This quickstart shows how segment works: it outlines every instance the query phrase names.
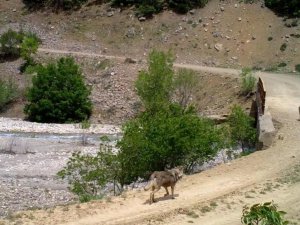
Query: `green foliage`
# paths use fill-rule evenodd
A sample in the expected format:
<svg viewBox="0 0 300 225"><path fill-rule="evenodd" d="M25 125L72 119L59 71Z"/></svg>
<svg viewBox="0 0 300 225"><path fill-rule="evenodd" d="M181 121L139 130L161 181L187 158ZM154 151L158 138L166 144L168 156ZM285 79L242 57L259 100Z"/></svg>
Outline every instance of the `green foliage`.
<svg viewBox="0 0 300 225"><path fill-rule="evenodd" d="M76 9L83 5L83 4L87 2L87 0L23 0L23 2L28 8L32 10L34 9L38 9L46 7L50 7L57 11L61 9L63 10L67 10Z"/></svg>
<svg viewBox="0 0 300 225"><path fill-rule="evenodd" d="M198 85L198 78L196 73L192 70L184 69L180 69L176 75L175 78L174 82L176 97L178 98L178 102L183 108L187 108L188 106L193 93L196 89Z"/></svg>
<svg viewBox="0 0 300 225"><path fill-rule="evenodd" d="M295 70L298 72L300 72L300 64L296 64L298 65L295 65Z"/></svg>
<svg viewBox="0 0 300 225"><path fill-rule="evenodd" d="M287 46L287 44L285 43L283 43L280 48L280 49L282 52L286 50Z"/></svg>
<svg viewBox="0 0 300 225"><path fill-rule="evenodd" d="M256 83L256 79L253 75L252 70L249 68L245 68L242 70L241 77L241 91L243 95L247 95L252 92L254 88Z"/></svg>
<svg viewBox="0 0 300 225"><path fill-rule="evenodd" d="M45 66L39 65L33 68L37 74L37 75L32 78L32 87L28 90L27 98L29 102L25 107L24 111L27 115L30 121L54 123L55 122L59 123L72 122L80 122L90 117L92 106L92 102L88 99L90 91L85 85L79 66L76 64L72 58L61 58L55 63L51 63Z"/></svg>
<svg viewBox="0 0 300 225"><path fill-rule="evenodd" d="M120 157L122 168L122 179L121 183L129 183L140 177L145 177L149 171L162 170L167 167L171 168L180 165L185 165L188 170L192 168L197 163L202 163L212 158L221 147L220 138L220 130L216 128L210 120L199 118L192 108L184 111L178 104L171 104L168 109L153 114L145 112L135 119L127 123L123 128L124 134L122 140L117 143L120 150Z"/></svg>
<svg viewBox="0 0 300 225"><path fill-rule="evenodd" d="M236 144L241 144L243 151L246 146L250 147L254 145L256 141L256 137L257 133L255 128L253 127L254 125L254 119L246 114L240 106L234 105L229 116L229 123L231 136L231 140Z"/></svg>
<svg viewBox="0 0 300 225"><path fill-rule="evenodd" d="M0 39L1 49L1 53L0 55L2 55L6 57L18 58L20 55L20 46L24 37L24 34L21 32L17 32L10 29L9 30L1 35Z"/></svg>
<svg viewBox="0 0 300 225"><path fill-rule="evenodd" d="M173 86L173 76L174 72L172 67L173 65L173 59L170 53L164 54L166 53L155 51L155 50L150 53L148 62L149 66L148 71L141 71L135 85L136 87L137 93L140 97L147 111L156 112L163 108L168 106L172 94Z"/></svg>
<svg viewBox="0 0 300 225"><path fill-rule="evenodd" d="M285 15L291 17L299 17L300 15L300 1L298 0L265 0L265 5L280 15Z"/></svg>
<svg viewBox="0 0 300 225"><path fill-rule="evenodd" d="M66 166L60 171L57 174L60 178L68 180L70 186L69 187L70 191L78 195L81 202L86 202L92 199L96 199L102 197L101 189L109 182L113 182L115 185L118 177L120 167L115 154L113 154L111 146L105 144L100 146L100 150L98 151L96 155L84 155L79 152L73 153Z"/></svg>
<svg viewBox="0 0 300 225"><path fill-rule="evenodd" d="M245 207L244 206L243 213L241 220L242 224L249 225L285 225L289 223L288 221L283 218L286 213L287 212L282 211L278 211L277 206L272 202L267 202L263 204L256 204L250 207Z"/></svg>
<svg viewBox="0 0 300 225"><path fill-rule="evenodd" d="M204 7L208 2L210 0L167 0L169 7L173 9L175 11L179 13L186 13L190 10L194 8L200 7Z"/></svg>
<svg viewBox="0 0 300 225"><path fill-rule="evenodd" d="M176 103L172 103L171 98L175 86L174 81L174 72L172 68L173 59L171 55L161 52L153 51L149 57L149 66L148 71L142 71L139 75L136 85L137 92L145 106L146 111L142 113L136 118L126 123L123 128L123 139L117 143L120 150L119 157L122 169L121 179L120 184L129 183L140 177L145 177L149 173L156 170L162 170L167 167L172 167L180 165L185 165L187 169L191 169L196 163L201 163L212 158L217 152L221 146L221 141L220 129L216 128L210 120L199 118L192 106L184 108Z"/></svg>
<svg viewBox="0 0 300 225"><path fill-rule="evenodd" d="M4 106L11 102L18 97L18 89L14 81L11 79L6 80L0 79L0 112L2 108L3 109Z"/></svg>

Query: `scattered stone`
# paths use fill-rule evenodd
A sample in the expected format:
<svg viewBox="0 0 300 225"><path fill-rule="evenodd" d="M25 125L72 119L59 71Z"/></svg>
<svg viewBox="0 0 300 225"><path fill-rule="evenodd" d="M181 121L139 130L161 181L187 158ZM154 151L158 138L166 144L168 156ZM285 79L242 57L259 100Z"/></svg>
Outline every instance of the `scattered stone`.
<svg viewBox="0 0 300 225"><path fill-rule="evenodd" d="M204 31L207 32L209 30L206 28L204 28Z"/></svg>
<svg viewBox="0 0 300 225"><path fill-rule="evenodd" d="M256 40L256 37L254 36L252 36L252 40Z"/></svg>
<svg viewBox="0 0 300 225"><path fill-rule="evenodd" d="M131 27L131 29L130 27L125 35L127 38L134 38L136 36L136 32L134 27Z"/></svg>
<svg viewBox="0 0 300 225"><path fill-rule="evenodd" d="M226 9L224 7L220 7L220 10L223 11Z"/></svg>
<svg viewBox="0 0 300 225"><path fill-rule="evenodd" d="M235 4L234 7L237 8L238 6L238 4Z"/></svg>
<svg viewBox="0 0 300 225"><path fill-rule="evenodd" d="M214 48L218 51L222 51L223 49L223 44L219 43L216 43L214 46Z"/></svg>
<svg viewBox="0 0 300 225"><path fill-rule="evenodd" d="M242 18L240 17L238 17L238 21L242 21Z"/></svg>
<svg viewBox="0 0 300 225"><path fill-rule="evenodd" d="M193 9L188 12L192 15L196 14L195 13L195 9Z"/></svg>
<svg viewBox="0 0 300 225"><path fill-rule="evenodd" d="M138 20L142 22L145 21L146 21L146 17L139 17Z"/></svg>
<svg viewBox="0 0 300 225"><path fill-rule="evenodd" d="M11 11L16 12L17 10L15 8Z"/></svg>
<svg viewBox="0 0 300 225"><path fill-rule="evenodd" d="M113 11L109 11L109 13L108 11L106 15L108 16L106 17L111 17L115 14L114 13Z"/></svg>
<svg viewBox="0 0 300 225"><path fill-rule="evenodd" d="M237 60L239 58L235 56L234 56L230 58L234 59L232 60Z"/></svg>

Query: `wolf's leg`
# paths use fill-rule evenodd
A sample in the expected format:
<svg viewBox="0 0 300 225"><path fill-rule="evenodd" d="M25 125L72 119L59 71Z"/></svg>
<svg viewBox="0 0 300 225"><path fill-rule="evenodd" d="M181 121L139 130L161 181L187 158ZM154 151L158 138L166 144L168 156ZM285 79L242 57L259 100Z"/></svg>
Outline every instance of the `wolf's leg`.
<svg viewBox="0 0 300 225"><path fill-rule="evenodd" d="M174 187L176 186L171 186L171 189L172 199L174 199Z"/></svg>
<svg viewBox="0 0 300 225"><path fill-rule="evenodd" d="M166 194L163 196L169 196L169 192L167 187L164 187L166 191Z"/></svg>
<svg viewBox="0 0 300 225"><path fill-rule="evenodd" d="M159 191L161 187L156 188L154 191L151 192L151 199L150 204L155 202L154 195L155 193Z"/></svg>

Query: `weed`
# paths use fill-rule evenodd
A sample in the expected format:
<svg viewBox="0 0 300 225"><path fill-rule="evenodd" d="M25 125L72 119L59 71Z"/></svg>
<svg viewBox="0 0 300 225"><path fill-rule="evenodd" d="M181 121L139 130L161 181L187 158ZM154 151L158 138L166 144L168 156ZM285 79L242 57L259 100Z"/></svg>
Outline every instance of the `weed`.
<svg viewBox="0 0 300 225"><path fill-rule="evenodd" d="M286 50L287 46L287 44L285 43L283 43L280 48L280 52L281 50L282 52Z"/></svg>
<svg viewBox="0 0 300 225"><path fill-rule="evenodd" d="M296 38L300 38L300 34L292 34L289 36Z"/></svg>
<svg viewBox="0 0 300 225"><path fill-rule="evenodd" d="M97 63L96 68L102 70L106 69L112 66L112 64L110 60L109 59L106 59L102 60L103 61Z"/></svg>
<svg viewBox="0 0 300 225"><path fill-rule="evenodd" d="M268 41L272 41L273 39L273 37L268 37Z"/></svg>
<svg viewBox="0 0 300 225"><path fill-rule="evenodd" d="M185 214L188 216L193 218L197 218L200 216L193 211L189 211Z"/></svg>
<svg viewBox="0 0 300 225"><path fill-rule="evenodd" d="M203 206L205 207L202 207L200 211L203 213L206 213L211 211L212 209L212 208L208 206Z"/></svg>
<svg viewBox="0 0 300 225"><path fill-rule="evenodd" d="M262 194L266 194L266 192L265 191L261 191L258 193Z"/></svg>
<svg viewBox="0 0 300 225"><path fill-rule="evenodd" d="M210 205L212 207L217 207L219 205L215 202L211 202Z"/></svg>
<svg viewBox="0 0 300 225"><path fill-rule="evenodd" d="M277 66L280 67L286 67L288 65L284 62L279 63Z"/></svg>
<svg viewBox="0 0 300 225"><path fill-rule="evenodd" d="M189 220L189 221L186 222L190 223L195 223L193 221Z"/></svg>

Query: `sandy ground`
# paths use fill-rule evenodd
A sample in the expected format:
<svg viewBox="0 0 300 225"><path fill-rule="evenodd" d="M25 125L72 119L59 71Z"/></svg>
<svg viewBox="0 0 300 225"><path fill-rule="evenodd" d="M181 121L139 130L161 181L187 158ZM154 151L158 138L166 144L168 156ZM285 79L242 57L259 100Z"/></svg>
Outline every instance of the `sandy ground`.
<svg viewBox="0 0 300 225"><path fill-rule="evenodd" d="M300 223L300 193L299 183L300 169L300 153L299 149L300 143L300 124L297 120L299 116L298 112L297 103L300 102L299 77L290 75L268 74L259 74L264 80L268 92L267 97L267 105L274 117L282 126L278 133L283 139L277 139L272 147L267 150L258 152L236 160L231 163L218 166L211 170L185 177L176 186L176 196L175 200L163 198L163 191L158 192L157 196L159 201L152 205L148 204L149 193L139 190L124 192L121 197L117 197L85 204L66 206L48 210L29 211L15 215L13 221L20 221L24 224L66 224L70 225L107 224L178 224L178 220L184 224L193 222L197 224L239 224L243 205L274 200L273 201L279 204L280 209L287 211L287 218L296 223Z"/></svg>

